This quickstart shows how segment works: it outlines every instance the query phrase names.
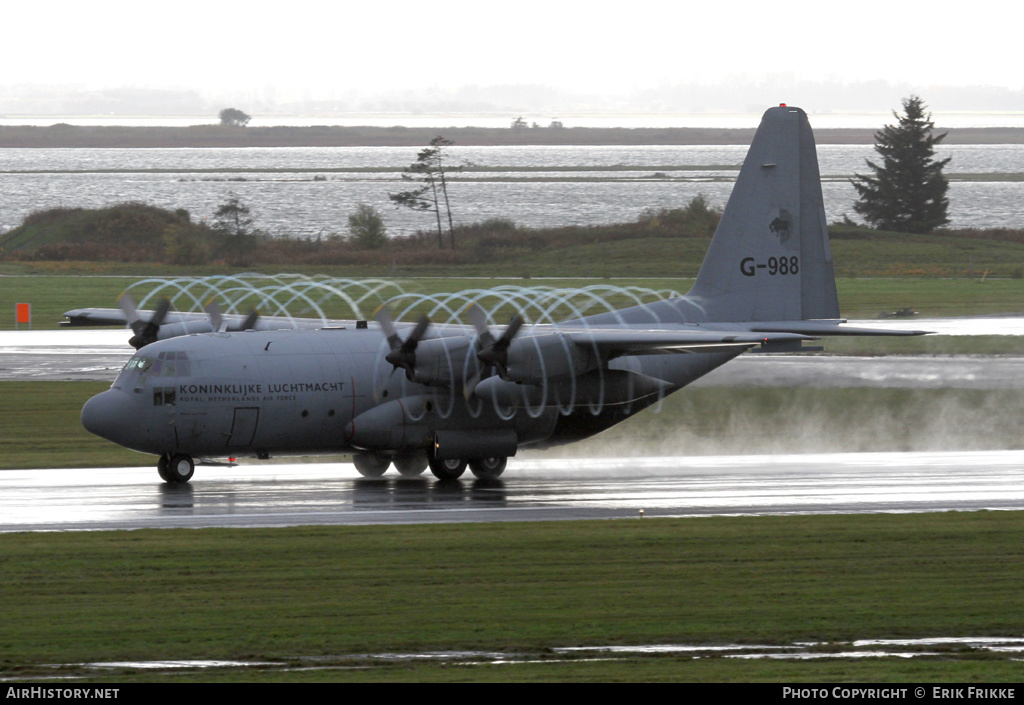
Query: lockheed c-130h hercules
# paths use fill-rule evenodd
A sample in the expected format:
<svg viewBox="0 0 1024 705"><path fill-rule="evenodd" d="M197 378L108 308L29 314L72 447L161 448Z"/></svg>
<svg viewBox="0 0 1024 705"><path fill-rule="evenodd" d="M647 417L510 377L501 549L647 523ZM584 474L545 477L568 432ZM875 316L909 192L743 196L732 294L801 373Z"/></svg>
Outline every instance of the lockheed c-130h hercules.
<svg viewBox="0 0 1024 705"><path fill-rule="evenodd" d="M365 476L380 476L393 464L402 475L419 475L428 467L440 479L458 479L468 466L477 478L497 478L519 448L546 448L590 437L622 421L748 350L795 352L805 341L832 335L916 335L922 332L852 328L840 317L814 140L806 115L796 107L771 107L763 116L694 286L686 295L554 324L530 325L517 316L502 330L490 330L485 312L475 306L465 312L473 325L433 325L425 317L414 323L394 323L384 308L373 322L354 321L335 326L295 330L292 319L234 317L234 331L218 313L169 314L165 306L146 320L127 303L122 314L103 315L88 309L65 313L74 322L130 322L137 351L108 390L90 399L81 410L85 429L128 448L159 456L158 471L167 482L189 481L197 458L353 453L356 468Z"/></svg>

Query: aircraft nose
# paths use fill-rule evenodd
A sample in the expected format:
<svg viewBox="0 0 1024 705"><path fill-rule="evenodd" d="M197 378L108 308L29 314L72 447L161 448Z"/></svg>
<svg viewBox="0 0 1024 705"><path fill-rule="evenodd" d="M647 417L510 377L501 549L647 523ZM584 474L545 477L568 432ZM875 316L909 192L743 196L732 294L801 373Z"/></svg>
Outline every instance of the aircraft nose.
<svg viewBox="0 0 1024 705"><path fill-rule="evenodd" d="M108 390L89 399L82 408L81 421L86 430L98 436L114 442L120 443L120 438L128 430L130 421L133 415L131 400L122 392L115 390Z"/></svg>

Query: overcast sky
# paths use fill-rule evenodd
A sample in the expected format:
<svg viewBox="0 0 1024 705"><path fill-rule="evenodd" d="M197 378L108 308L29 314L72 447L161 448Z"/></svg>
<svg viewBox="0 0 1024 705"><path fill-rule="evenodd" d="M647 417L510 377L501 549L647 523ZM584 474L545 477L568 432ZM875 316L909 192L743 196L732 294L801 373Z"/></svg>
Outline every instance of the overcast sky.
<svg viewBox="0 0 1024 705"><path fill-rule="evenodd" d="M353 90L374 92L427 87L450 89L468 85L541 84L561 89L623 93L632 89L783 74L801 78L852 82L878 79L915 85L987 85L1024 89L1024 58L1020 49L1023 6L1004 0L941 5L897 0L862 0L845 3L791 0L678 2L638 0L613 3L511 0L502 3L454 0L323 3L303 0L257 3L202 1L52 0L4 4L1 85L25 84L179 88L205 91L274 88L297 97L333 97Z"/></svg>

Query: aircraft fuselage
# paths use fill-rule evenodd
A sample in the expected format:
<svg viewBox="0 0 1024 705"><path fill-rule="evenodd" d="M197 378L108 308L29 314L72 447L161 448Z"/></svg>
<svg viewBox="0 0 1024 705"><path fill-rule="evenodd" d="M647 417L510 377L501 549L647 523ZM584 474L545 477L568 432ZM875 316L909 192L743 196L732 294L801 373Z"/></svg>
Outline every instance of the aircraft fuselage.
<svg viewBox="0 0 1024 705"><path fill-rule="evenodd" d="M197 457L326 453L366 451L388 454L418 451L436 454L438 439L507 447L503 454L512 455L518 445L548 446L583 439L616 424L741 352L617 359L605 369L561 383L554 379L546 389L515 385L502 396L464 395L461 382L479 369L471 334L446 338L452 349L443 362L454 381L445 387L413 383L384 360L385 340L374 324L364 328L198 334L150 344L135 355L107 391L86 403L82 420L90 431L133 450L157 454L182 453ZM638 372L666 381L659 389L637 387Z"/></svg>

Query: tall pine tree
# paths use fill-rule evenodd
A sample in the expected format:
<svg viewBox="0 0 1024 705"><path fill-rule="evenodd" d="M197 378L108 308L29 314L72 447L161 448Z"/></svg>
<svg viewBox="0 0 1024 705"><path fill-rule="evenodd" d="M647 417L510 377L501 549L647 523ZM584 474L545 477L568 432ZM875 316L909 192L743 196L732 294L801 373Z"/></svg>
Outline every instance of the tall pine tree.
<svg viewBox="0 0 1024 705"><path fill-rule="evenodd" d="M873 177L857 174L852 182L860 197L853 207L873 227L907 233L926 233L948 222L948 182L941 170L951 159L934 160L934 148L946 135L933 136L934 125L921 99L915 95L902 100L904 112L902 116L894 112L899 124L885 126L883 130L875 134L876 142L875 149L882 157L881 166L866 160L868 166L876 173Z"/></svg>

